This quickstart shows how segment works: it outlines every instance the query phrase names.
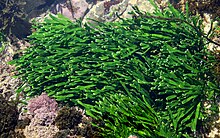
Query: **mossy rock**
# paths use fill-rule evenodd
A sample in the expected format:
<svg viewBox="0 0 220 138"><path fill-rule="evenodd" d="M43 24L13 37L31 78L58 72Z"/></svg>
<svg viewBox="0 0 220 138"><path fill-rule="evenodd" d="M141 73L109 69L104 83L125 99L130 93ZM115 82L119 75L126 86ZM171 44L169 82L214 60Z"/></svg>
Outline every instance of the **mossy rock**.
<svg viewBox="0 0 220 138"><path fill-rule="evenodd" d="M72 129L76 126L81 122L82 118L83 117L81 112L77 111L77 109L73 107L69 108L71 107L63 107L58 113L57 118L56 116L55 122L56 126L61 130L66 129Z"/></svg>

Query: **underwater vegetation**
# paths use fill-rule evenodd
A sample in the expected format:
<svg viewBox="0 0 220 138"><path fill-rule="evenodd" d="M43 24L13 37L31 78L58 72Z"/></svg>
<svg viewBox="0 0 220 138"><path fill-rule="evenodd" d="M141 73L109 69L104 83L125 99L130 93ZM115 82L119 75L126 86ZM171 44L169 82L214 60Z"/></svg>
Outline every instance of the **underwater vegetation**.
<svg viewBox="0 0 220 138"><path fill-rule="evenodd" d="M74 23L61 15L53 16L52 15L41 23L36 23L32 26L36 30L29 38L33 46L27 49L22 56L9 63L17 65L17 76L21 78L28 86L25 85L21 86L17 93L24 91L26 95L31 97L45 92L50 96L54 98L61 103L69 103L84 107L87 115L105 124L100 126L93 124L103 131L100 134L104 137L127 137L134 135L141 137L198 137L201 130L204 130L206 122L214 115L218 112L217 102L216 100L219 96L219 86L214 74L213 65L215 61L215 56L206 48L211 40L208 38L210 34L203 34L202 18L195 16L191 16L187 4L185 14L177 10L171 4L163 12L151 1L155 7L155 11L153 14L142 12L135 7L132 13L133 19L123 19L119 22L103 23L97 22L98 26L93 26L88 24L82 25L80 20ZM70 125L75 125L74 121Z"/></svg>

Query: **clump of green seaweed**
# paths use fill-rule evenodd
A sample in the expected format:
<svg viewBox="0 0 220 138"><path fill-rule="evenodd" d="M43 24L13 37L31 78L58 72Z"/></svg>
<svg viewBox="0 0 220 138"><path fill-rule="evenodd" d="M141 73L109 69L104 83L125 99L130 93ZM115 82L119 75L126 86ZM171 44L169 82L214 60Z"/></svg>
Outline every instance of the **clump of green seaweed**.
<svg viewBox="0 0 220 138"><path fill-rule="evenodd" d="M209 117L216 114L218 110L216 98L220 93L218 84L213 73L213 64L216 60L214 55L207 49L208 43L213 42L203 31L201 18L197 16L191 16L187 4L185 13L178 11L171 5L162 11L151 1L156 10L153 14L141 12L134 6L133 19L123 19L119 22L109 23L103 23L97 22L98 26L92 28L86 24L83 26L80 20L74 23L61 15L51 16L42 23L37 23L33 26L36 31L29 38L33 46L27 49L23 56L11 62L17 66L18 75L29 85L24 92L29 96L39 95L44 92L61 102L74 104L83 106L86 110L86 114L97 120L105 124L101 126L94 125L100 129L103 137L126 137L133 135L144 137L199 137L199 130L204 128ZM71 121L73 126L78 123ZM23 90L26 87L21 87L19 91ZM207 102L210 106L205 106Z"/></svg>

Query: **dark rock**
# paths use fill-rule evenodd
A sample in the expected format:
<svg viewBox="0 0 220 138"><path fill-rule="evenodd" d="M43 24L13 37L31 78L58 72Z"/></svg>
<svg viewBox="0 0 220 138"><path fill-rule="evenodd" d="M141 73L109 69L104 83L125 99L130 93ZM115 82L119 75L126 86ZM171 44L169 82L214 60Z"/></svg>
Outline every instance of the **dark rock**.
<svg viewBox="0 0 220 138"><path fill-rule="evenodd" d="M7 137L9 137L14 134L14 131L18 121L19 113L16 106L11 103L8 101L4 99L2 95L0 95L0 138Z"/></svg>

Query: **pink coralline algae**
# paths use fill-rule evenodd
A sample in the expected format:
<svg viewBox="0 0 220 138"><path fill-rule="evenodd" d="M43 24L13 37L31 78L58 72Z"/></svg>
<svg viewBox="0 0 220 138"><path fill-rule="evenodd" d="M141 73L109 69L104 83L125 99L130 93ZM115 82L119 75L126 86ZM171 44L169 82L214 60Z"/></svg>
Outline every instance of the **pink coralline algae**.
<svg viewBox="0 0 220 138"><path fill-rule="evenodd" d="M48 97L46 93L42 93L41 95L35 98L34 98L29 101L27 109L28 109L28 113L32 115L31 121L29 125L24 129L24 135L28 138L34 138L32 137L39 138L46 138L51 137L51 138L59 131L57 127L55 125L55 121L54 123L57 114L58 106L57 102L49 97Z"/></svg>
<svg viewBox="0 0 220 138"><path fill-rule="evenodd" d="M35 114L40 113L56 112L58 107L58 105L56 101L54 100L56 99L50 99L52 98L48 97L46 93L42 93L41 95L37 97L32 99L29 101L27 109L28 109L29 113L31 113L35 115Z"/></svg>

